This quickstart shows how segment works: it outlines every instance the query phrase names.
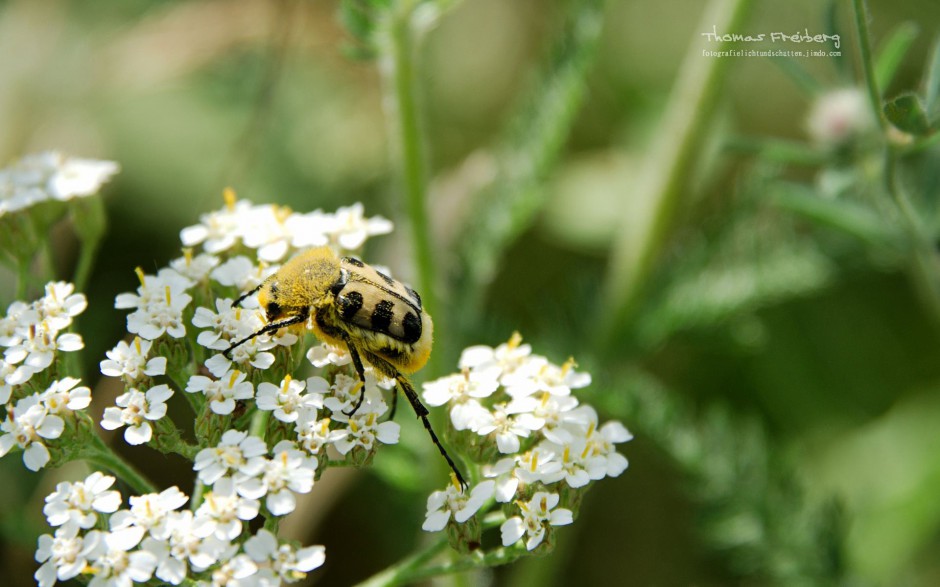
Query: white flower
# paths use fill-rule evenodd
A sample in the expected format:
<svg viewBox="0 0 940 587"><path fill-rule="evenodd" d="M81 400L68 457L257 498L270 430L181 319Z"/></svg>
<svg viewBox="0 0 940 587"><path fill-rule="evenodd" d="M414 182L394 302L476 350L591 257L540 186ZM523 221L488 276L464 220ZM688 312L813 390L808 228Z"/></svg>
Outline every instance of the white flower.
<svg viewBox="0 0 940 587"><path fill-rule="evenodd" d="M354 417L348 418L348 426L345 436L334 441L334 445L338 452L344 455L357 446L361 446L368 451L372 449L376 440L385 444L395 444L399 441L400 427L397 423L390 421L377 423L378 415L374 412L364 412L360 410Z"/></svg>
<svg viewBox="0 0 940 587"><path fill-rule="evenodd" d="M51 458L41 439L59 439L64 429L64 422L61 417L49 413L47 408L40 400L39 395L35 394L18 401L2 423L0 429L4 433L0 438L0 457L5 456L15 445L24 450L23 461L26 467L32 471L37 471L45 466Z"/></svg>
<svg viewBox="0 0 940 587"><path fill-rule="evenodd" d="M150 580L157 565L157 557L152 553L145 550L134 550L144 535L139 532L117 531L103 534L103 553L95 558L86 571L93 577L89 583L89 587L108 587L129 586L132 582L142 583Z"/></svg>
<svg viewBox="0 0 940 587"><path fill-rule="evenodd" d="M567 396L571 394L571 390L585 387L591 383L591 375L574 371L574 360L570 359L560 367L549 362L541 356L528 361L522 366L501 378L508 394L515 398L528 396L541 392L545 392L555 396Z"/></svg>
<svg viewBox="0 0 940 587"><path fill-rule="evenodd" d="M291 441L281 441L273 448L273 458L265 463L262 482L263 486L262 495L267 494L265 504L269 512L276 516L287 515L295 509L296 505L295 493L309 493L314 483L314 475L317 465L317 458L308 456L295 448ZM247 497L260 497L260 495L250 495L244 492L244 484L241 493Z"/></svg>
<svg viewBox="0 0 940 587"><path fill-rule="evenodd" d="M212 271L210 277L222 285L236 288L239 291L249 291L257 286L278 269L279 265L258 264L242 254L227 260Z"/></svg>
<svg viewBox="0 0 940 587"><path fill-rule="evenodd" d="M288 582L294 582L304 578L307 573L321 566L325 561L325 548L321 546L313 546L295 550L290 544L279 544L275 535L267 530L261 528L258 533L247 540L243 547L246 554L256 563L260 565L269 565L272 571L281 579Z"/></svg>
<svg viewBox="0 0 940 587"><path fill-rule="evenodd" d="M100 425L107 430L114 430L123 426L127 426L124 435L126 441L133 446L148 442L152 437L152 429L149 422L158 420L166 415L167 409L166 400L173 395L173 390L166 385L162 384L151 388L145 393L133 388L121 395L116 400L117 407L109 407L105 409Z"/></svg>
<svg viewBox="0 0 940 587"><path fill-rule="evenodd" d="M852 87L835 90L822 94L816 99L808 116L806 125L809 133L813 140L824 145L836 145L841 144L873 128L876 122L867 95L859 88Z"/></svg>
<svg viewBox="0 0 940 587"><path fill-rule="evenodd" d="M260 505L256 499L245 498L237 493L235 480L228 477L223 477L214 484L212 490L206 493L203 501L197 510L196 517L205 521L196 530L201 538L212 535L221 540L230 541L235 540L242 532L242 521L249 521L257 517Z"/></svg>
<svg viewBox="0 0 940 587"><path fill-rule="evenodd" d="M38 540L38 546L35 556L35 560L43 565L33 575L40 587L50 587L58 581L67 581L79 575L86 567L98 541L99 532L93 531L86 537L78 536L79 527L75 525L67 525L58 529L54 536L47 534L41 535Z"/></svg>
<svg viewBox="0 0 940 587"><path fill-rule="evenodd" d="M320 377L311 377L305 382L292 379L289 375L284 378L279 386L264 381L258 385L256 403L258 410L273 411L274 417L283 422L290 423L297 421L301 409L308 408L323 408L323 393L329 388L328 382ZM303 393L308 383L316 386L320 393Z"/></svg>
<svg viewBox="0 0 940 587"><path fill-rule="evenodd" d="M530 414L519 414L515 416L510 415L506 409L506 404L496 404L492 410L476 421L476 425L473 431L481 436L493 436L501 453L508 454L518 452L521 446L519 438L527 438L531 432L540 428L543 423Z"/></svg>
<svg viewBox="0 0 940 587"><path fill-rule="evenodd" d="M251 203L246 200L237 201L234 192L227 189L224 193L225 201L225 207L221 210L201 215L199 224L185 228L180 233L181 240L184 246L191 247L201 243L205 252L213 254L220 253L232 247L240 239L243 228L251 213L252 209Z"/></svg>
<svg viewBox="0 0 940 587"><path fill-rule="evenodd" d="M13 388L29 380L36 371L24 365L16 365L8 362L4 359L0 357L0 404L5 404L9 402L13 392Z"/></svg>
<svg viewBox="0 0 940 587"><path fill-rule="evenodd" d="M545 448L557 455L561 465L563 478L570 487L577 488L585 486L593 479L600 479L605 476L607 468L607 459L603 457L594 457L584 436L575 437L569 442L562 445L557 445L548 441L544 442Z"/></svg>
<svg viewBox="0 0 940 587"><path fill-rule="evenodd" d="M152 303L144 310L135 311L127 317L127 330L149 340L157 339L165 333L174 338L182 338L186 332L182 314L184 310L193 299L189 294L183 293L173 295L171 289L168 285L165 289L166 295L159 303Z"/></svg>
<svg viewBox="0 0 940 587"><path fill-rule="evenodd" d="M58 331L67 328L72 322L72 318L82 313L87 308L87 299L82 293L74 294L74 284L64 282L51 282L45 285L45 295L34 303L39 315L39 321L45 321L54 330Z"/></svg>
<svg viewBox="0 0 940 587"><path fill-rule="evenodd" d="M137 272L141 285L137 290L137 294L123 293L116 297L115 305L116 309L137 309L127 316L127 330L149 340L154 340L165 333L175 338L180 338L185 335L185 327L182 317L182 312L193 299L186 291L193 286L194 282L171 269L162 269L156 276L146 275L138 267Z"/></svg>
<svg viewBox="0 0 940 587"><path fill-rule="evenodd" d="M565 478L565 472L557 454L552 449L552 444L543 443L516 457L516 466L513 472L513 476L523 483L528 484L539 482L548 485L555 483Z"/></svg>
<svg viewBox="0 0 940 587"><path fill-rule="evenodd" d="M67 377L61 380L55 381L40 395L40 399L46 406L51 414L64 414L68 412L87 408L91 401L90 389L85 386L75 388L80 380L75 378Z"/></svg>
<svg viewBox="0 0 940 587"><path fill-rule="evenodd" d="M0 216L50 199L65 201L77 196L82 197L96 194L102 185L118 172L119 168L115 162L99 160L72 158L53 151L49 151L26 156L9 167L0 170Z"/></svg>
<svg viewBox="0 0 940 587"><path fill-rule="evenodd" d="M498 377L499 373L493 370L473 371L466 370L462 373L448 376L423 384L423 395L426 402L431 406L439 406L449 402L452 406L450 412L451 420L456 430L467 430L483 424L489 415L486 409L481 404L479 400L491 396L499 387Z"/></svg>
<svg viewBox="0 0 940 587"><path fill-rule="evenodd" d="M80 335L72 333L64 333L60 334L45 322L30 326L27 336L18 344L10 347L5 351L5 360L14 364L23 363L33 371L38 371L48 368L52 363L57 351L72 352L82 349L84 345Z"/></svg>
<svg viewBox="0 0 940 587"><path fill-rule="evenodd" d="M236 406L236 401L251 399L254 395L254 390L251 382L245 380L247 375L237 370L226 372L219 380L214 380L204 376L196 375L190 377L185 391L189 393L202 392L209 403L211 411L220 415L227 415L232 413Z"/></svg>
<svg viewBox="0 0 940 587"><path fill-rule="evenodd" d="M301 409L299 418L295 423L295 430L299 446L311 455L319 454L328 445L340 439L344 439L347 434L345 430L330 430L331 418L317 419L318 411L314 409Z"/></svg>
<svg viewBox="0 0 940 587"><path fill-rule="evenodd" d="M242 228L242 240L246 246L257 250L258 259L268 262L279 261L287 254L292 236L291 230L287 223L292 214L289 208L275 205L262 205L253 208Z"/></svg>
<svg viewBox="0 0 940 587"><path fill-rule="evenodd" d="M97 520L97 512L110 514L118 510L121 503L120 492L110 489L116 478L94 471L83 481L73 483L60 481L55 491L46 497L43 511L51 527L72 525L85 530L92 528Z"/></svg>
<svg viewBox="0 0 940 587"><path fill-rule="evenodd" d="M195 282L202 282L206 280L212 270L220 263L220 259L215 256L207 254L201 254L193 257L192 250L193 249L184 249L184 256L170 261L170 267L179 274Z"/></svg>
<svg viewBox="0 0 940 587"><path fill-rule="evenodd" d="M604 476L617 477L628 467L628 461L624 456L617 452L614 445L632 440L633 436L620 422L612 421L606 423L599 429L595 431L592 425L587 434L587 449L593 459L602 459L603 466L598 466L592 469L593 479L598 480Z"/></svg>
<svg viewBox="0 0 940 587"><path fill-rule="evenodd" d="M451 517L458 523L466 522L494 495L495 487L494 481L483 481L475 486L468 494L462 491L456 482L450 484L442 491L435 491L428 497L426 519L422 526L425 531L438 531L444 529Z"/></svg>
<svg viewBox="0 0 940 587"><path fill-rule="evenodd" d="M189 567L198 572L216 564L228 544L212 536L201 538L196 534L200 522L190 510L168 512L162 523L159 534L164 537L161 541L149 536L143 542L143 548L156 556L158 562L155 573L155 577L175 585L180 584L187 576Z"/></svg>
<svg viewBox="0 0 940 587"><path fill-rule="evenodd" d="M536 492L528 502L516 502L523 516L515 516L505 521L500 527L503 546L509 546L519 541L523 536L527 536L526 548L530 551L536 548L543 540L547 526L559 526L571 524L574 516L570 510L563 508L553 509L558 505L559 497L556 493Z"/></svg>
<svg viewBox="0 0 940 587"><path fill-rule="evenodd" d="M527 344L522 344L522 336L517 332L512 335L509 341L494 348L482 345L468 347L462 353L458 364L461 369L481 370L498 369L502 375L506 375L525 365L530 360L531 346Z"/></svg>
<svg viewBox="0 0 940 587"><path fill-rule="evenodd" d="M332 242L337 244L343 249L350 251L358 250L365 242L369 236L388 234L393 230L393 224L385 218L378 216L366 219L363 214L363 206L360 202L348 207L341 207L335 212L329 235Z"/></svg>
<svg viewBox="0 0 940 587"><path fill-rule="evenodd" d="M159 493L152 493L129 497L130 509L118 511L112 515L110 521L112 531L137 528L149 531L156 539L164 539L166 530L164 522L170 513L184 506L189 500L188 496L180 491L177 487L173 486Z"/></svg>
<svg viewBox="0 0 940 587"><path fill-rule="evenodd" d="M541 424L535 429L540 431L545 438L557 443L562 443L570 441L572 437L569 428L576 427L586 428L591 424L590 415L593 411L588 412L585 406L578 408L579 401L572 395L555 396L547 391L543 391L536 395L528 395L516 398L509 402L506 408L508 414L530 414L535 419L531 422Z"/></svg>
<svg viewBox="0 0 940 587"><path fill-rule="evenodd" d="M255 436L250 436L245 432L234 430L227 430L222 436L218 446L200 450L196 456L193 468L198 474L199 479L207 485L212 485L225 475L235 475L241 477L254 477L260 475L264 468L267 446L263 440Z"/></svg>
<svg viewBox="0 0 940 587"><path fill-rule="evenodd" d="M259 570L247 554L240 554L233 556L225 552L219 559L226 561L211 572L211 587L269 587L268 583L262 583L257 575ZM232 552L238 548L233 545Z"/></svg>
<svg viewBox="0 0 940 587"><path fill-rule="evenodd" d="M312 346L306 353L307 358L314 367L321 368L330 365L340 366L352 363L351 355L344 349L332 346L326 343L322 343Z"/></svg>
<svg viewBox="0 0 940 587"><path fill-rule="evenodd" d="M290 214L285 223L292 247L299 250L326 245L329 241L327 234L334 226L335 220L334 215L326 214L319 210L316 210L305 214Z"/></svg>
<svg viewBox="0 0 940 587"><path fill-rule="evenodd" d="M350 377L341 373L336 375L330 388L333 394L323 398L323 405L331 411L334 420L344 422L350 418L346 415L359 403L360 393L364 390L365 395L355 415L361 415L365 413L372 413L378 415L384 414L388 408L380 392L376 378L372 372L367 372L365 385L356 377Z"/></svg>
<svg viewBox="0 0 940 587"><path fill-rule="evenodd" d="M138 336L134 336L133 346L124 341L120 341L115 348L105 352L108 359L100 362L100 369L103 375L123 378L126 383L132 383L144 376L152 377L166 374L167 357L158 356L147 360L152 344L152 340L143 340Z"/></svg>

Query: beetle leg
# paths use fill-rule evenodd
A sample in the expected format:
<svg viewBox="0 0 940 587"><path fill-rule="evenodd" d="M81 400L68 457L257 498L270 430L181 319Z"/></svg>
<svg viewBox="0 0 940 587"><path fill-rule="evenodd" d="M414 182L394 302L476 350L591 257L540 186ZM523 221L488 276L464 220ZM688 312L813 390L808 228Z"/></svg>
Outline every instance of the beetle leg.
<svg viewBox="0 0 940 587"><path fill-rule="evenodd" d="M309 313L305 310L296 315L281 321L269 323L259 330L244 338L230 345L223 353L226 358L231 359L231 352L239 346L260 335L278 330L282 328L306 321Z"/></svg>
<svg viewBox="0 0 940 587"><path fill-rule="evenodd" d="M349 335L343 332L342 335L353 362L356 371L361 381L362 385L357 402L350 412L343 411L343 414L349 417L353 416L362 405L365 394L366 379L364 373L364 367L357 349Z"/></svg>
<svg viewBox="0 0 940 587"><path fill-rule="evenodd" d="M438 438L433 429L428 418L429 410L424 406L409 380L392 365L385 360L372 353L367 353L366 357L376 370L396 379L400 388L413 407L417 417L421 419L433 442L437 447L457 479L462 489L468 489L468 484Z"/></svg>

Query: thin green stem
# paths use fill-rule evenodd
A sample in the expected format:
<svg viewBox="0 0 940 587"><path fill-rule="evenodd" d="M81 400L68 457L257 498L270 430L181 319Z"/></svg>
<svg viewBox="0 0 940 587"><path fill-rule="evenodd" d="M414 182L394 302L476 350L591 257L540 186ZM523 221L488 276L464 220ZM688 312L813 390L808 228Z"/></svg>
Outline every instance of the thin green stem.
<svg viewBox="0 0 940 587"><path fill-rule="evenodd" d="M853 0L856 29L856 39L860 56L862 62L863 72L871 106L883 133L888 132L889 124L882 108L881 92L878 85L868 28L868 10L865 0Z"/></svg>
<svg viewBox="0 0 940 587"><path fill-rule="evenodd" d="M73 278L73 282L77 291L85 292L91 275L100 245L100 240L92 242L84 242L80 250L79 257Z"/></svg>
<svg viewBox="0 0 940 587"><path fill-rule="evenodd" d="M690 45L649 153L644 175L636 187L634 196L649 201L649 217L642 222L640 231L623 230L612 251L606 286L606 301L600 341L602 348L608 348L619 328L629 320L637 309L650 277L685 204L689 203L695 190L690 181L704 144L723 80L732 59L709 59L702 56L704 48L714 48L702 38ZM753 0L712 0L706 8L697 30L739 31Z"/></svg>
<svg viewBox="0 0 940 587"><path fill-rule="evenodd" d="M437 316L437 283L427 208L427 170L426 155L417 102L414 62L416 57L415 34L413 19L414 5L410 0L402 0L395 9L388 13L386 23L387 39L380 65L386 97L385 103L389 106L388 116L392 130L393 151L399 162L404 191L404 200L409 220L413 253L417 274L417 282L424 307L430 315ZM435 361L436 354L430 360Z"/></svg>
<svg viewBox="0 0 940 587"><path fill-rule="evenodd" d="M440 553L447 545L446 539L439 539L424 549L404 559L360 583L356 587L386 587L405 584L414 580L414 576L428 562Z"/></svg>
<svg viewBox="0 0 940 587"><path fill-rule="evenodd" d="M414 62L415 58L414 33L412 22L413 7L410 2L402 2L399 10L390 15L389 30L388 56L384 64L387 85L393 110L390 114L394 119L397 132L395 138L399 155L406 205L423 301L432 313L436 308L436 282L426 201L427 191L427 169L423 135L420 125L416 95Z"/></svg>
<svg viewBox="0 0 940 587"><path fill-rule="evenodd" d="M27 295L28 287L30 264L30 259L21 255L17 260L17 276L16 299L19 300L25 300Z"/></svg>
<svg viewBox="0 0 940 587"><path fill-rule="evenodd" d="M140 494L157 492L157 488L131 465L116 453L97 436L93 436L90 444L85 447L82 454L83 458L94 464L102 467L113 473Z"/></svg>
<svg viewBox="0 0 940 587"><path fill-rule="evenodd" d="M871 108L876 116L883 134L885 187L896 205L912 247L912 255L910 271L923 300L928 307L935 322L940 326L940 267L931 236L925 228L915 208L900 183L897 166L901 147L893 145L890 136L892 128L884 113L869 36L867 4L865 0L853 0L856 28L856 37Z"/></svg>

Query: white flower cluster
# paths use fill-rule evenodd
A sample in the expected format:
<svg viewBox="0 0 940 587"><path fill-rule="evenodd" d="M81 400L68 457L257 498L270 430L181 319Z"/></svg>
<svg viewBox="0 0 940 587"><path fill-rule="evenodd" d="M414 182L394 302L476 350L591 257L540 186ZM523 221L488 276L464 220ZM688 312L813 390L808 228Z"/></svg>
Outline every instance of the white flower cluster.
<svg viewBox="0 0 940 587"><path fill-rule="evenodd" d="M301 579L310 571L322 565L325 559L324 547L318 546L296 549L288 544L280 544L274 535L263 528L243 542L236 540L241 534L241 520L252 520L258 510L236 494L231 477L220 478L196 511L180 510L190 499L175 487L156 493L130 497L128 509L120 509L123 497L112 488L115 478L94 472L81 482L62 482L46 499L45 513L49 524L57 530L39 537L36 559L42 565L34 575L40 587L46 587L83 575L90 578L89 585L102 587L123 586L157 580L178 586L187 578L199 586L272 587Z"/></svg>
<svg viewBox="0 0 940 587"><path fill-rule="evenodd" d="M50 282L45 287L45 296L29 304L19 301L13 302L0 320L0 346L6 347L0 362L0 404L6 404L6 417L0 425L0 458L16 447L23 450L24 465L35 472L49 463L50 455L45 441L59 439L72 412L86 408L91 400L89 387L76 387L80 380L68 377L56 379L56 360L61 352L71 352L83 348L82 338L77 334L64 332L87 305L84 295L74 293L74 285L63 282Z"/></svg>
<svg viewBox="0 0 940 587"><path fill-rule="evenodd" d="M72 158L57 152L49 151L23 157L10 166L0 170L0 216L30 207L45 201L66 201L76 197L82 197L96 194L102 185L120 170L117 163L110 161Z"/></svg>
<svg viewBox="0 0 940 587"><path fill-rule="evenodd" d="M574 490L587 487L592 481L618 476L627 468L628 460L616 451L615 445L630 440L632 436L622 424L615 421L599 426L597 413L591 406L580 404L571 391L591 384L590 375L576 371L572 359L559 367L544 357L532 354L531 345L523 344L519 335L515 333L510 341L496 347L476 346L465 349L459 361L461 372L424 384L423 397L432 406L447 405L457 442L482 461L489 460L493 454L509 456L482 467L483 476L490 479L478 485L465 497L454 486L432 494L428 501L428 513L424 528L431 531L443 529L452 513L455 521L461 523L473 515L492 497L499 503L515 502L523 515L511 518L503 525L503 543L507 546L528 535L526 546L530 551L541 543L543 534L536 529L571 522L571 512L554 515L550 512L559 502L558 493L532 492L533 488L549 489L558 484Z"/></svg>
<svg viewBox="0 0 940 587"><path fill-rule="evenodd" d="M296 213L287 208L274 205L253 205L246 200L236 201L233 192L227 191L225 209L202 215L199 224L183 229L180 236L184 246L201 245L207 253L216 254L230 249L239 243L256 251L259 261L274 262L284 259L291 249L300 250L316 246L331 245L339 249L350 251L359 249L369 236L386 234L392 231L392 222L381 217L364 218L362 204L357 203L349 207L341 207L334 213L328 213L318 210L304 214Z"/></svg>

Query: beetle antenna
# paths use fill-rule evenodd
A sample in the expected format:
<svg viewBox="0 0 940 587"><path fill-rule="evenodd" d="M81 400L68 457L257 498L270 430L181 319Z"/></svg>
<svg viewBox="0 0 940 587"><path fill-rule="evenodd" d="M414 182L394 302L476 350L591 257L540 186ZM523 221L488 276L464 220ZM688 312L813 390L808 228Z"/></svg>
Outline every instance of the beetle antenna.
<svg viewBox="0 0 940 587"><path fill-rule="evenodd" d="M244 293L239 297L232 303L232 307L238 306L246 299L257 292L263 287L264 283L263 281L262 283L247 292Z"/></svg>

